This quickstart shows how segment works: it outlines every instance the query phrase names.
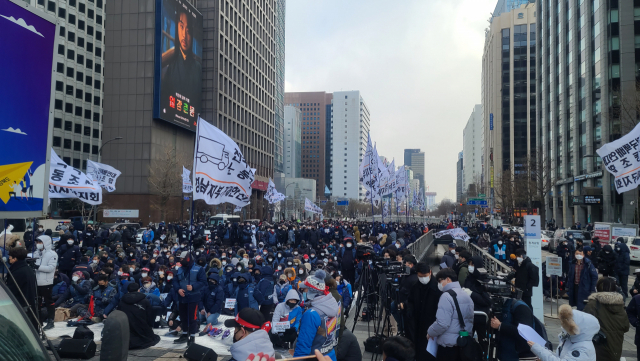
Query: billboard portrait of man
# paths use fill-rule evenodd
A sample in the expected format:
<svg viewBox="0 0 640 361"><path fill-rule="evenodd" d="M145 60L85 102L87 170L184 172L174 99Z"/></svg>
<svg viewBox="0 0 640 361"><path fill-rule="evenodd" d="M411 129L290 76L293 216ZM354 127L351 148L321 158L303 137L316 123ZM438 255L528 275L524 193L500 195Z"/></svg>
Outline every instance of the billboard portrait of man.
<svg viewBox="0 0 640 361"><path fill-rule="evenodd" d="M185 0L164 0L162 8L161 51L161 66L159 110L158 118L172 122L189 129L195 130L197 116L201 109L202 77L201 49L202 37L202 15Z"/></svg>

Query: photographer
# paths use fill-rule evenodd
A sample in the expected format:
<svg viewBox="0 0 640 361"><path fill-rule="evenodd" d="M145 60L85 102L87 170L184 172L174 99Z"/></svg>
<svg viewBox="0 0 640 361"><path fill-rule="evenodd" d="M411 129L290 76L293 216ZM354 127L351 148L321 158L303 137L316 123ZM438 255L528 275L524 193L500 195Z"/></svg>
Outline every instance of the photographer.
<svg viewBox="0 0 640 361"><path fill-rule="evenodd" d="M37 287L37 291L47 310L47 324L43 330L48 330L54 328L55 305L52 299L52 293L54 276L58 260L58 256L56 252L51 249L52 243L51 238L45 235L41 235L36 240L36 246L37 250L33 256L35 262L33 267L36 273Z"/></svg>
<svg viewBox="0 0 640 361"><path fill-rule="evenodd" d="M494 316L491 321L491 327L496 330L497 340L497 349L498 359L507 361L510 360L536 360L535 356L532 352L526 341L519 333L517 328L520 323L534 328L533 314L531 309L523 300L508 299L503 303L502 322Z"/></svg>
<svg viewBox="0 0 640 361"><path fill-rule="evenodd" d="M416 359L421 360L434 360L435 358L425 350L428 342L427 335L428 328L436 319L436 314L440 297L442 293L438 288L437 282L433 276L431 270L426 263L418 263L415 268L418 281L410 290L406 305L404 318L405 322L404 330L407 338L412 341L415 346L415 351Z"/></svg>
<svg viewBox="0 0 640 361"><path fill-rule="evenodd" d="M404 332L404 322L403 315L409 296L411 290L419 281L415 266L417 262L414 256L408 256L404 258L405 267L410 267L410 271L408 275L402 277L400 284L398 296L398 305L395 305L395 301L391 303L391 313L398 324L398 332Z"/></svg>
<svg viewBox="0 0 640 361"><path fill-rule="evenodd" d="M515 251L516 259L518 263L515 268L516 272L515 277L515 287L523 291L522 300L532 309L531 299L532 295L532 288L539 286L539 269L531 261L531 259L526 256L526 251L521 248Z"/></svg>

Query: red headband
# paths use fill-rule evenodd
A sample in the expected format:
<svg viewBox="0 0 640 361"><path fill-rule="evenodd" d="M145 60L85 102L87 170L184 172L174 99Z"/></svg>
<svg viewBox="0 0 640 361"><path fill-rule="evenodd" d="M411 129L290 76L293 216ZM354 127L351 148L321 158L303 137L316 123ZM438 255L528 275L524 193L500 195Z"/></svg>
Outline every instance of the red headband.
<svg viewBox="0 0 640 361"><path fill-rule="evenodd" d="M236 315L235 321L240 325L249 328L256 329L260 329L260 326L257 326L249 323L243 320L239 317L239 313L238 315Z"/></svg>

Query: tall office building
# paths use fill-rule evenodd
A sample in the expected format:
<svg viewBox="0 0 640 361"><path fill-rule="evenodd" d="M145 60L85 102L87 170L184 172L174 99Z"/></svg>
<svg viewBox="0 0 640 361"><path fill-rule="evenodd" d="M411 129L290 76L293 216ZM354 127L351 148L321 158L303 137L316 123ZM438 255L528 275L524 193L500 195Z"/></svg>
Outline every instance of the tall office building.
<svg viewBox="0 0 640 361"><path fill-rule="evenodd" d="M57 18L59 25L59 32L57 38L57 50L54 60L55 65L54 120L52 146L56 153L69 165L75 168L86 170L87 160L100 161L100 149L102 145L104 63L105 55L105 4L103 0L87 1L63 0L25 0L31 5ZM51 208L54 213L64 208L65 199L51 199Z"/></svg>
<svg viewBox="0 0 640 361"><path fill-rule="evenodd" d="M404 149L404 164L410 167L413 172L413 177L419 181L419 186L425 190L424 174L425 170L425 154L418 149Z"/></svg>
<svg viewBox="0 0 640 361"><path fill-rule="evenodd" d="M302 112L297 108L290 106L285 106L284 111L284 145L283 149L284 153L284 164L283 162L284 173L287 178L301 178L301 162L302 158L301 145L301 136Z"/></svg>
<svg viewBox="0 0 640 361"><path fill-rule="evenodd" d="M316 194L320 197L324 197L324 190L326 182L326 170L325 166L326 156L326 118L327 104L331 104L332 94L324 92L287 92L285 95L285 104L299 109L302 113L302 178L311 178L316 180Z"/></svg>
<svg viewBox="0 0 640 361"><path fill-rule="evenodd" d="M369 110L359 91L342 91L333 93L332 108L332 186L333 197L363 200L365 195L364 189L359 183L359 165L367 146L367 137L370 125L370 115Z"/></svg>
<svg viewBox="0 0 640 361"><path fill-rule="evenodd" d="M284 105L285 101L284 96L285 92L284 87L285 59L285 28L286 0L275 0L275 6L276 10L275 41L276 50L275 65L276 76L275 83L275 93L274 142L274 172L284 172L283 160L284 144L283 134L284 130Z"/></svg>
<svg viewBox="0 0 640 361"><path fill-rule="evenodd" d="M482 87L481 91L484 129L484 150L483 159L488 161L488 167L484 167L484 181L491 194L490 198L494 196L494 178L499 179L504 172L515 174L522 172L527 161L536 157L536 124L535 120L536 98L535 72L536 40L536 4L524 4L519 6L517 1L507 8L508 12L500 12L503 7L497 6L486 34L482 62Z"/></svg>
<svg viewBox="0 0 640 361"><path fill-rule="evenodd" d="M637 25L640 13L640 1L601 0L561 2L539 0L537 4L539 41L537 55L540 108L538 112L541 156L553 185L546 200L546 219L554 218L558 226L568 227L579 221L583 224L596 221L633 223L637 199L637 190L617 194L612 184L613 178L602 166L602 162L595 152L602 145L615 140L630 131L636 122L637 98L640 63L640 29ZM592 195L590 199L600 201L589 205L585 203L583 195Z"/></svg>
<svg viewBox="0 0 640 361"><path fill-rule="evenodd" d="M324 121L325 123L325 163L324 167L325 173L325 190L323 195L326 195L327 191L330 193L333 188L331 181L332 160L332 156L331 152L332 148L332 142L333 136L331 120L332 108L332 104L328 103L330 104L326 104L325 117ZM318 196L322 195L318 192Z"/></svg>
<svg viewBox="0 0 640 361"><path fill-rule="evenodd" d="M463 152L459 152L458 156L458 160L456 164L456 176L457 181L456 182L456 201L459 203L464 201L465 190L463 188Z"/></svg>
<svg viewBox="0 0 640 361"><path fill-rule="evenodd" d="M60 157L69 165L79 169L86 170L86 160L100 161L99 151L102 144L103 96L105 45L105 4L103 0L87 1L65 0L25 0L31 5L57 18L59 25L57 52L54 58L56 68L55 73L53 148Z"/></svg>
<svg viewBox="0 0 640 361"><path fill-rule="evenodd" d="M469 184L475 184L476 187L480 187L482 183L482 160L483 138L482 105L478 104L474 108L463 131L463 188L464 192L469 192Z"/></svg>
<svg viewBox="0 0 640 361"><path fill-rule="evenodd" d="M202 0L190 1L202 15L202 39L200 44L195 40L195 48L201 56L202 80L201 117L226 133L238 144L246 160L257 172L249 205L243 209L244 217L261 219L266 216L266 204L262 201L268 182L274 171L276 97L278 84L276 64L277 52L282 53L285 47L276 46L276 30L284 18L277 14L276 0L253 2ZM130 208L134 205L139 208L141 219L159 220L160 212L153 205L160 197L149 182L150 168L165 160L167 150L175 149L177 156L187 160L192 159L195 134L188 124L179 127L170 122L154 118L154 79L160 70L155 47L167 45L158 43L160 35L176 28L156 21L162 2L150 0L110 0L107 7L105 67L104 140L120 136L125 139L104 148L102 153L103 161L122 171L116 191L104 197L112 208ZM179 190L170 200L170 219L179 219L181 195ZM156 29L156 24L162 25L163 29Z"/></svg>

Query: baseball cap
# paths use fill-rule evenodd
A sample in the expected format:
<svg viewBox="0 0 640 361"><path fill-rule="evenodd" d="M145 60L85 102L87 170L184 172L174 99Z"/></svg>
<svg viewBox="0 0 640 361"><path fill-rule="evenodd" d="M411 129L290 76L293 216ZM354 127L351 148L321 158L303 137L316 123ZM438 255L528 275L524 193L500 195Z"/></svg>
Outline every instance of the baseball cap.
<svg viewBox="0 0 640 361"><path fill-rule="evenodd" d="M454 242L450 243L449 246L448 244L449 248L455 248L457 247L456 243L452 243Z"/></svg>
<svg viewBox="0 0 640 361"><path fill-rule="evenodd" d="M229 319L224 322L225 327L243 327L255 330L260 329L265 321L264 317L261 312L255 309L247 307L239 311L239 312L234 319Z"/></svg>

